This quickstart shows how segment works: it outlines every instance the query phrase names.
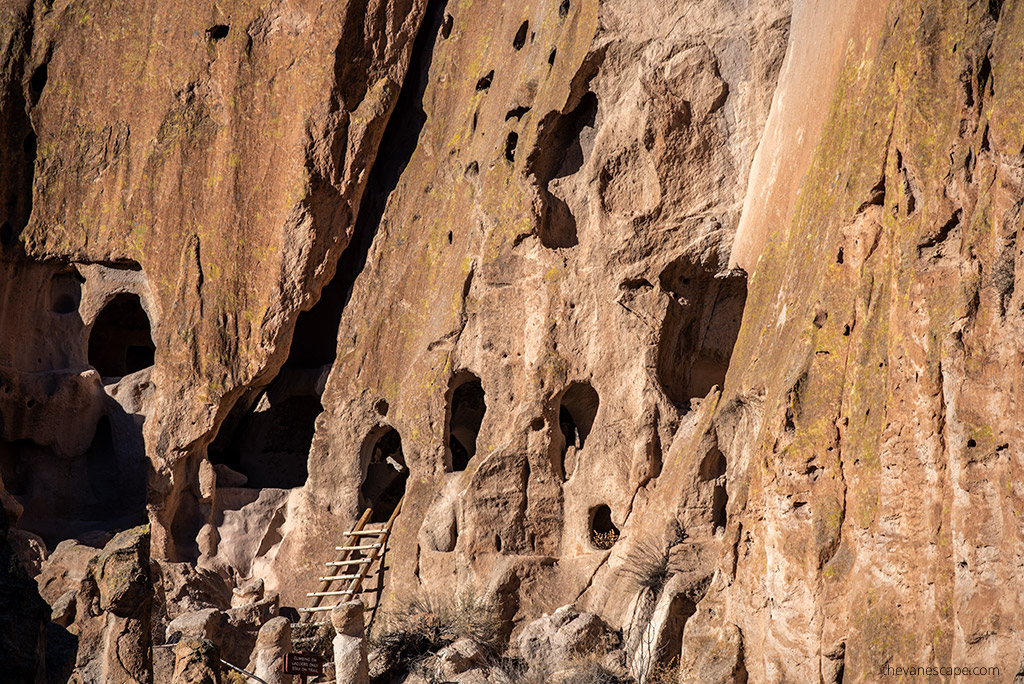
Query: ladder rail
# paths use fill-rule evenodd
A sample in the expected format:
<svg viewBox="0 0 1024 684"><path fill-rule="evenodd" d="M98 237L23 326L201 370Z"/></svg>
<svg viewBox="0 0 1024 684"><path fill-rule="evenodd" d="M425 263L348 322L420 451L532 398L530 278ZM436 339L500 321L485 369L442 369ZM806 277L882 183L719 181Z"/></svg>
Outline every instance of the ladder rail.
<svg viewBox="0 0 1024 684"><path fill-rule="evenodd" d="M353 531L363 530L372 513L372 508L367 508L354 526ZM320 592L324 592L328 590L333 580L326 580L321 582ZM348 561L351 555L351 551L343 551L337 561ZM311 608L318 608L324 597L322 596L315 596ZM312 613L307 611L304 617L308 620Z"/></svg>
<svg viewBox="0 0 1024 684"><path fill-rule="evenodd" d="M371 562L362 566L358 572L358 577L352 581L348 588L353 597L361 590L363 582L368 574L374 563L381 555L386 546L395 521L402 510L404 499L404 494L396 506L385 526L379 539L379 543L370 552L369 557Z"/></svg>

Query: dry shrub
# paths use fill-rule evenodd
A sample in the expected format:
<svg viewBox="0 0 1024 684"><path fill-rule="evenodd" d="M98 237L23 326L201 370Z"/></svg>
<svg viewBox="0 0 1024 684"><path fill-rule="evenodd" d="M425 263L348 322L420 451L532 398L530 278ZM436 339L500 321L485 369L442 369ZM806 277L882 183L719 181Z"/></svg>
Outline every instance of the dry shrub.
<svg viewBox="0 0 1024 684"><path fill-rule="evenodd" d="M619 536L619 531L614 529L606 532L592 532L591 539L594 546L600 550L606 550L611 549L618 540Z"/></svg>
<svg viewBox="0 0 1024 684"><path fill-rule="evenodd" d="M377 665L373 674L373 682L390 682L417 669L427 659L461 638L471 638L489 654L496 654L501 646L502 622L492 602L477 599L470 593L457 598L423 595L385 616L380 633L370 634L370 646L375 650Z"/></svg>

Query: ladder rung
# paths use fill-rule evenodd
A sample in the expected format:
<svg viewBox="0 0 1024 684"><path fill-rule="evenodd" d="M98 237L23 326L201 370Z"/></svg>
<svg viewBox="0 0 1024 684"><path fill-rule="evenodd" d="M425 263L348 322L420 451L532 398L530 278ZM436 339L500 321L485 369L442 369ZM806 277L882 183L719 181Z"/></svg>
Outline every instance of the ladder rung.
<svg viewBox="0 0 1024 684"><path fill-rule="evenodd" d="M348 590L341 590L339 591L313 592L305 594L308 597L317 597L338 596L349 595L355 592Z"/></svg>
<svg viewBox="0 0 1024 684"><path fill-rule="evenodd" d="M332 610L336 607L334 606L316 606L318 607L304 608L300 608L297 610L301 613L307 613L320 612Z"/></svg>
<svg viewBox="0 0 1024 684"><path fill-rule="evenodd" d="M375 536L387 533L389 531L385 529L369 530L363 529L365 530L360 530L352 531L344 533L344 536L352 537L363 536Z"/></svg>
<svg viewBox="0 0 1024 684"><path fill-rule="evenodd" d="M348 546L340 546L334 547L338 551L355 551L370 550L375 549L382 548L382 544L368 544L370 545Z"/></svg>
<svg viewBox="0 0 1024 684"><path fill-rule="evenodd" d="M324 563L325 566L336 567L342 566L346 566L359 565L369 563L375 559L365 558L360 559L328 562Z"/></svg>
<svg viewBox="0 0 1024 684"><path fill-rule="evenodd" d="M325 582L347 580L358 579L362 575L337 575L333 576L323 576L318 578L318 581Z"/></svg>

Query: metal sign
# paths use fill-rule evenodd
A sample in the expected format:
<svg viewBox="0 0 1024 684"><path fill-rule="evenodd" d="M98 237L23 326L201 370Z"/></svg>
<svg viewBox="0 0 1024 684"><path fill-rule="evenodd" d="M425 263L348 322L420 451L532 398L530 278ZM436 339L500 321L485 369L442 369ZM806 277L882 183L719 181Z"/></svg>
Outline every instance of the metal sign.
<svg viewBox="0 0 1024 684"><path fill-rule="evenodd" d="M315 653L297 652L293 652L285 654L284 665L284 674L291 674L318 676L322 674L323 668L323 660L321 656Z"/></svg>

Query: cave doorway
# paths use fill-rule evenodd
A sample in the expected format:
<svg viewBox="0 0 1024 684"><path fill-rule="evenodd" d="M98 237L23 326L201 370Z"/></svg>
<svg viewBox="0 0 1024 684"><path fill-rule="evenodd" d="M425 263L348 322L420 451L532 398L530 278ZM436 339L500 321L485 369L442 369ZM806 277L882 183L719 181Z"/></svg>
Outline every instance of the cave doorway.
<svg viewBox="0 0 1024 684"><path fill-rule="evenodd" d="M361 489L361 494L366 506L370 507L372 511L369 522L380 523L389 520L405 493L409 472L403 453L401 437L396 429L388 427L380 427L369 435L364 448L364 458L366 465L365 475Z"/></svg>
<svg viewBox="0 0 1024 684"><path fill-rule="evenodd" d="M562 437L561 458L562 477L566 481L575 470L578 452L582 449L591 432L600 403L599 393L587 382L577 382L570 385L563 394L559 403L559 426Z"/></svg>
<svg viewBox="0 0 1024 684"><path fill-rule="evenodd" d="M464 471L477 451L477 440L486 410L485 394L479 377L469 372L462 372L453 379L450 392L447 432L448 451L450 470L454 472Z"/></svg>
<svg viewBox="0 0 1024 684"><path fill-rule="evenodd" d="M137 294L121 293L108 302L94 322L89 335L88 348L89 363L98 371L101 377L116 379L154 365L155 347L152 338L149 320Z"/></svg>
<svg viewBox="0 0 1024 684"><path fill-rule="evenodd" d="M308 478L308 457L315 431L316 419L323 410L319 396L302 385L275 382L262 393L246 412L244 406L238 406L242 410L228 417L208 451L211 464L225 466L235 473L229 478L219 475L219 480L232 481L232 485L258 489L265 488L289 489L303 486Z"/></svg>
<svg viewBox="0 0 1024 684"><path fill-rule="evenodd" d="M618 541L620 534L619 530L614 524L610 507L605 503L592 508L590 512L590 540L592 545L599 550L608 550Z"/></svg>

